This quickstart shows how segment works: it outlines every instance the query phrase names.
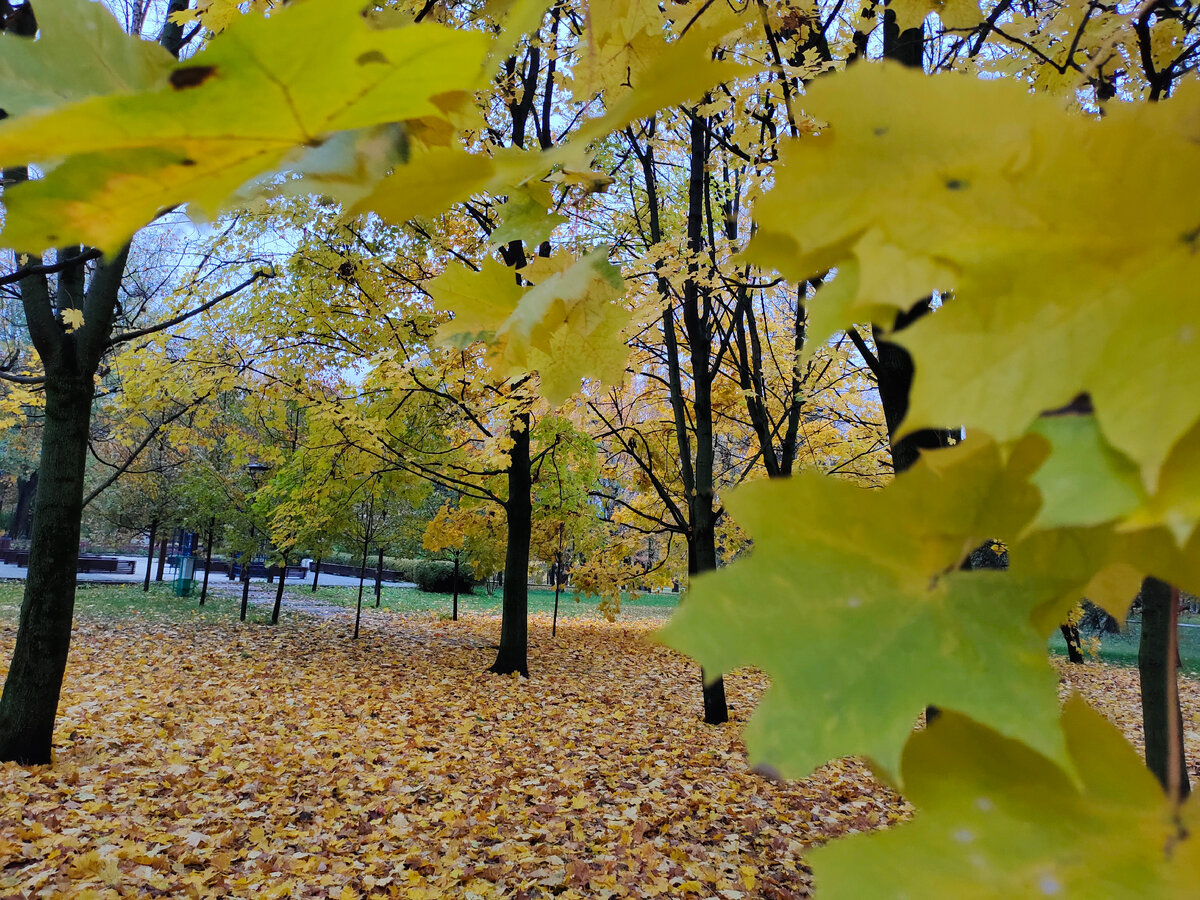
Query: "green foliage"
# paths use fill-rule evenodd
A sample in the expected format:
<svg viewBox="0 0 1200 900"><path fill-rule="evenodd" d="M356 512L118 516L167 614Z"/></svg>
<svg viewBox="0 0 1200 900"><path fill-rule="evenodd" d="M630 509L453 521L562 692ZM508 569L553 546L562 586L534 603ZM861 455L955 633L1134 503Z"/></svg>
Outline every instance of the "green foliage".
<svg viewBox="0 0 1200 900"><path fill-rule="evenodd" d="M1015 454L1007 468L999 465L999 449L981 440L962 445L949 460L925 458L889 490L873 491L808 472L785 482L759 482L737 490L727 500L731 512L756 542L748 558L695 581L691 597L663 634L668 643L695 656L713 673L752 663L770 672L774 681L746 732L752 753L790 776L803 777L831 758L862 754L894 778L914 721L927 704L963 712L1060 760L1064 758L1054 687L1057 680L1045 657L1046 636L1034 629L1030 614L1053 590L1005 572L957 572L966 552L988 538L1016 532L1035 509L1036 497L1024 481L1030 461Z"/></svg>
<svg viewBox="0 0 1200 900"><path fill-rule="evenodd" d="M976 898L1046 897L1175 898L1194 895L1197 871L1194 840L1174 847L1178 828L1154 778L1116 728L1077 696L1067 702L1062 721L1076 778L1018 742L1006 739L962 716L948 712L907 744L902 765L906 795L918 810L914 823L879 834L853 838L813 851L819 895L831 898L971 897Z"/></svg>
<svg viewBox="0 0 1200 900"><path fill-rule="evenodd" d="M454 565L452 561L440 560L414 560L408 570L409 578L416 583L418 589L424 592L446 594L451 593L454 589ZM460 566L458 581L458 590L462 593L471 593L473 586L473 580L468 567Z"/></svg>
<svg viewBox="0 0 1200 900"><path fill-rule="evenodd" d="M0 107L9 116L17 116L36 109L47 109L98 95L128 93L152 89L161 84L176 61L161 46L126 34L103 5L89 0L57 0L53 3L38 4L36 10L40 36L37 41L0 31Z"/></svg>

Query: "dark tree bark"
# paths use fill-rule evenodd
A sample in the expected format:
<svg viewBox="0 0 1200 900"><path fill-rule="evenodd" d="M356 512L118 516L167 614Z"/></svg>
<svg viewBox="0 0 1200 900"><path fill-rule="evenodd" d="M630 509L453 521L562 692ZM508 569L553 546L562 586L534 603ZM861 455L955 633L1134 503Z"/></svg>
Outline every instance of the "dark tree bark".
<svg viewBox="0 0 1200 900"><path fill-rule="evenodd" d="M381 591L384 549L381 545L378 549L377 566L375 574L374 590L375 596L375 607L380 609L381 603Z"/></svg>
<svg viewBox="0 0 1200 900"><path fill-rule="evenodd" d="M210 518L207 535L204 575L202 583L202 588L199 600L199 606L205 605L211 562L215 528L215 516Z"/></svg>
<svg viewBox="0 0 1200 900"><path fill-rule="evenodd" d="M319 558L315 561L314 574L314 579L311 590L314 594L317 589L321 564L321 559Z"/></svg>
<svg viewBox="0 0 1200 900"><path fill-rule="evenodd" d="M159 555L156 572L155 581L161 583L164 579L164 572L168 546L168 539L164 537L160 539L159 550Z"/></svg>
<svg viewBox="0 0 1200 900"><path fill-rule="evenodd" d="M248 562L243 554L241 570L242 582L242 592L239 621L245 622L247 617L248 609L248 601L250 581L250 567L252 564L252 558Z"/></svg>
<svg viewBox="0 0 1200 900"><path fill-rule="evenodd" d="M496 659L488 671L500 674L519 673L528 678L527 646L528 642L528 572L532 519L530 436L530 416L527 411L515 415L510 432L513 441L508 470L508 497L505 503L508 531L503 589L501 638Z"/></svg>
<svg viewBox="0 0 1200 900"><path fill-rule="evenodd" d="M1068 623L1064 623L1060 625L1060 630L1066 643L1069 662L1075 664L1083 664L1085 660L1082 650L1082 643L1080 634L1077 627Z"/></svg>
<svg viewBox="0 0 1200 900"><path fill-rule="evenodd" d="M27 478L19 478L17 484L17 500L12 523L12 533L15 538L24 539L30 538L32 532L33 512L38 486L38 471L34 470Z"/></svg>
<svg viewBox="0 0 1200 900"><path fill-rule="evenodd" d="M157 534L158 524L158 519L154 518L151 522L149 531L148 544L146 563L146 572L143 587L144 592L148 592L151 581L154 558L155 542Z"/></svg>
<svg viewBox="0 0 1200 900"><path fill-rule="evenodd" d="M286 573L288 562L288 553L284 552L282 558L282 564L279 576L271 619L271 625L277 625L281 610L282 600L286 579Z"/></svg>
<svg viewBox="0 0 1200 900"><path fill-rule="evenodd" d="M39 764L51 762L53 730L71 636L84 488L83 479L96 372L109 345L128 249L128 244L110 258L100 258L85 289L88 248L70 247L59 249L58 262L69 264L58 273L57 296L52 298L45 274L28 271L42 261L38 255L18 259L19 287L27 329L45 371L45 419L27 579L13 655L0 700L0 761ZM33 36L38 26L27 3L19 16L7 17L1 26L18 35ZM75 308L83 313L83 325L69 332L55 315L56 309ZM28 179L26 167L4 170L4 183L11 184Z"/></svg>
<svg viewBox="0 0 1200 900"><path fill-rule="evenodd" d="M556 555L556 560L554 569L555 591L552 624L552 637L556 637L556 631L562 580L561 577L561 553Z"/></svg>
<svg viewBox="0 0 1200 900"><path fill-rule="evenodd" d="M13 657L0 702L0 760L29 764L50 764L54 723L67 659L72 624L82 507L84 467L94 382L90 373L86 375L46 377L45 390L45 417L39 468L43 475L38 489L28 573Z"/></svg>
<svg viewBox="0 0 1200 900"><path fill-rule="evenodd" d="M359 587L357 600L355 624L353 638L355 639L359 638L363 594L366 568L369 545L369 540L364 540L359 577Z"/></svg>
<svg viewBox="0 0 1200 900"><path fill-rule="evenodd" d="M452 589L453 593L452 602L452 621L458 621L459 574L460 566L460 553L455 551L453 560L454 564Z"/></svg>
<svg viewBox="0 0 1200 900"><path fill-rule="evenodd" d="M1169 793L1181 799L1191 792L1184 750L1182 718L1178 695L1177 670L1179 665L1177 637L1178 595L1169 585L1155 578L1147 577L1143 582L1141 592L1142 622L1138 657L1147 766Z"/></svg>

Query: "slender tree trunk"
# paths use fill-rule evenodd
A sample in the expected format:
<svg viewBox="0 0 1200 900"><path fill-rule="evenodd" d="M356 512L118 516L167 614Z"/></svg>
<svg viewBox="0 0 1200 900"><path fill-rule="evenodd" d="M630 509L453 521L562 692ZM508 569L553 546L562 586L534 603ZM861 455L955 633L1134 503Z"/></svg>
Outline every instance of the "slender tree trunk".
<svg viewBox="0 0 1200 900"><path fill-rule="evenodd" d="M1184 752L1182 719L1178 696L1177 670L1179 666L1177 636L1178 593L1167 584L1149 576L1143 581L1141 593L1142 623L1138 658L1147 766L1169 793L1180 799L1191 792Z"/></svg>
<svg viewBox="0 0 1200 900"><path fill-rule="evenodd" d="M558 578L556 576L555 585L555 591L552 624L552 637L556 637L557 620L559 608L559 603L561 588Z"/></svg>
<svg viewBox="0 0 1200 900"><path fill-rule="evenodd" d="M1086 662L1082 652L1082 644L1080 634L1077 627L1068 623L1064 623L1060 625L1060 630L1066 643L1069 663L1080 664Z"/></svg>
<svg viewBox="0 0 1200 900"><path fill-rule="evenodd" d="M160 540L159 547L159 555L155 579L156 582L162 582L164 579L164 571L168 545L168 539L164 537Z"/></svg>
<svg viewBox="0 0 1200 900"><path fill-rule="evenodd" d="M683 317L691 358L694 397L692 418L695 432L695 454L691 490L688 497L689 517L689 576L717 569L715 534L716 529L714 468L715 442L712 402L712 327L711 298L694 275L684 288ZM707 187L707 162L709 154L710 122L694 115L690 128L690 149L687 228L689 249L698 254L704 245L703 220ZM721 724L729 719L723 679L719 675L712 679L702 670L704 721L708 724Z"/></svg>
<svg viewBox="0 0 1200 900"><path fill-rule="evenodd" d="M243 556L241 571L242 579L242 592L240 612L240 621L245 622L247 617L248 607L248 600L250 581L250 565Z"/></svg>
<svg viewBox="0 0 1200 900"><path fill-rule="evenodd" d="M458 621L458 606L459 586L458 582L459 576L459 553L455 551L454 556L453 583L452 586L453 595L452 602L452 621Z"/></svg>
<svg viewBox="0 0 1200 900"><path fill-rule="evenodd" d="M90 372L74 376L48 375L45 385L45 414L39 468L41 474L35 505L28 572L14 651L0 701L0 760L29 764L50 764L54 724L67 658L72 626L80 532L85 465L94 382Z"/></svg>
<svg viewBox="0 0 1200 900"><path fill-rule="evenodd" d="M288 562L288 553L284 552L282 558L282 562L271 619L271 624L276 625L279 619L286 578L286 574Z"/></svg>
<svg viewBox="0 0 1200 900"><path fill-rule="evenodd" d="M154 517L150 525L147 555L146 572L143 587L144 592L148 592L151 580L151 575L153 567L155 542L158 528L158 519Z"/></svg>
<svg viewBox="0 0 1200 900"><path fill-rule="evenodd" d="M311 590L314 594L317 589L320 571L321 559L319 558L315 561L314 574L314 579Z"/></svg>
<svg viewBox="0 0 1200 900"><path fill-rule="evenodd" d="M205 560L205 566L201 592L199 600L199 606L205 605L211 562L215 528L215 516L210 518L207 536Z"/></svg>
<svg viewBox="0 0 1200 900"><path fill-rule="evenodd" d="M355 625L353 636L356 640L359 636L364 585L369 543L365 539L363 549L360 570L358 596L357 601Z"/></svg>
<svg viewBox="0 0 1200 900"><path fill-rule="evenodd" d="M374 590L375 596L375 607L380 609L381 603L381 590L383 563L384 549L381 545L378 549L377 566L375 576Z"/></svg>
<svg viewBox="0 0 1200 900"><path fill-rule="evenodd" d="M489 671L500 674L518 673L528 677L528 570L532 512L530 442L530 416L527 411L515 416L510 434L513 440L508 471L508 498L505 504L508 532L503 588L501 637L497 657Z"/></svg>

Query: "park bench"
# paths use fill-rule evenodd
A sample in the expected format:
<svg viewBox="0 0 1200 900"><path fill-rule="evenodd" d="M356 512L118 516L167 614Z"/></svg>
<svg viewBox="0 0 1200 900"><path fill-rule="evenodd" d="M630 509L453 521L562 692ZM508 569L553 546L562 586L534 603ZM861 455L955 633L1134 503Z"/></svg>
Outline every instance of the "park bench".
<svg viewBox="0 0 1200 900"><path fill-rule="evenodd" d="M266 567L260 563L252 563L249 568L249 575L250 579L259 578L266 578L273 579L279 575L281 569L277 566ZM284 579L302 579L306 577L307 571L304 567L288 565L286 569ZM229 566L228 580L237 580L241 578L241 566L232 562Z"/></svg>
<svg viewBox="0 0 1200 900"><path fill-rule="evenodd" d="M123 560L111 557L80 556L77 565L77 572L99 572L119 574L134 574L134 560Z"/></svg>

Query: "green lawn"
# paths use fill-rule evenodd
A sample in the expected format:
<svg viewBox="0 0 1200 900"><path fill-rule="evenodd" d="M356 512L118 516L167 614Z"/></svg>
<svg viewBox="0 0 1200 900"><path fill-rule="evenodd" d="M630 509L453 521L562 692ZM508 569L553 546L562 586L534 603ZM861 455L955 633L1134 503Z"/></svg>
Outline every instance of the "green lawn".
<svg viewBox="0 0 1200 900"><path fill-rule="evenodd" d="M1126 630L1118 634L1101 636L1100 657L1102 661L1117 665L1128 666L1136 666L1140 636L1140 623L1136 620L1130 620ZM1180 656L1184 672L1193 675L1200 675L1200 627L1180 627L1179 632ZM1060 632L1056 630L1050 639L1050 649L1054 654L1066 656L1066 646Z"/></svg>
<svg viewBox="0 0 1200 900"><path fill-rule="evenodd" d="M149 592L143 592L141 584L112 583L84 583L77 586L75 613L77 619L92 620L117 620L138 617L169 621L184 621L190 619L236 619L240 606L237 598L209 593L204 607L198 607L199 585L195 587L191 596L184 598L176 597L170 584L152 584ZM18 615L24 589L24 582L4 581L0 583L0 619L15 620ZM270 610L252 605L248 612L249 621L265 623L269 620Z"/></svg>
<svg viewBox="0 0 1200 900"><path fill-rule="evenodd" d="M425 593L416 589L384 586L381 592L382 607L390 610L445 613L450 614L452 603L451 595ZM622 603L622 614L667 617L678 603L678 594L666 593L662 594L645 594L632 601L627 596ZM314 597L327 603L351 607L357 603L358 587L319 587L314 594L309 587L296 586L288 589L289 594L299 597ZM480 587L472 594L459 594L459 612L500 613L502 600L499 588L490 596ZM559 598L559 616L596 615L598 600L594 598L576 601L573 592L564 591ZM550 614L553 610L554 594L552 590L530 588L529 593L529 612ZM373 584L368 580L363 593L364 607L374 605Z"/></svg>

